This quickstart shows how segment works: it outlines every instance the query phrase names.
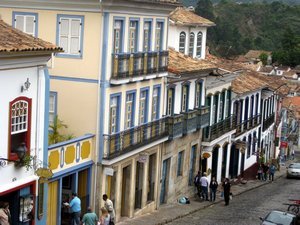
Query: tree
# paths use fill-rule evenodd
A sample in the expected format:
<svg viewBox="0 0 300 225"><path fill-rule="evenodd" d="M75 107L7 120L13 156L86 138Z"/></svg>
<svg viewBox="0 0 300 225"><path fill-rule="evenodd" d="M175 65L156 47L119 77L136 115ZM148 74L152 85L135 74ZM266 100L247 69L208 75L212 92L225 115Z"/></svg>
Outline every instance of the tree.
<svg viewBox="0 0 300 225"><path fill-rule="evenodd" d="M214 21L215 20L213 4L212 3L210 0L199 0L196 7L195 12L202 17L203 17L210 20Z"/></svg>
<svg viewBox="0 0 300 225"><path fill-rule="evenodd" d="M259 58L265 67L266 64L267 66L268 59L268 55L265 53L261 53L259 57Z"/></svg>
<svg viewBox="0 0 300 225"><path fill-rule="evenodd" d="M71 134L69 134L65 135L61 134L61 129L65 128L69 128L68 127L67 125L63 123L63 121L59 119L57 115L54 118L53 124L50 124L49 126L50 130L48 135L48 139L49 145L55 144L60 142L72 139L74 136Z"/></svg>

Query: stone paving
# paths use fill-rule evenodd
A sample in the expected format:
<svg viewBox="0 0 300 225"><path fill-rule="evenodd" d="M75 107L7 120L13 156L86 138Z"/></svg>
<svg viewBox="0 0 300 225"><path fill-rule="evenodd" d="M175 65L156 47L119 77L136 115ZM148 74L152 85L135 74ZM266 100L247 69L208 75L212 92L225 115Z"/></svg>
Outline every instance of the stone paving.
<svg viewBox="0 0 300 225"><path fill-rule="evenodd" d="M122 219L117 225L160 225L169 223L175 220L189 215L200 210L211 206L218 203L223 202L223 200L220 195L220 192L218 192L216 201L212 203L208 201L202 201L196 198L190 199L191 200L190 204L183 205L178 203L168 204L161 206L157 211L136 217L131 219L127 218ZM270 184L270 181L249 180L246 184L237 183L236 185L232 185L231 191L233 194L233 196L236 196L256 188L261 186ZM282 165L279 172L278 170L275 175L275 180L285 175L286 173L286 166Z"/></svg>

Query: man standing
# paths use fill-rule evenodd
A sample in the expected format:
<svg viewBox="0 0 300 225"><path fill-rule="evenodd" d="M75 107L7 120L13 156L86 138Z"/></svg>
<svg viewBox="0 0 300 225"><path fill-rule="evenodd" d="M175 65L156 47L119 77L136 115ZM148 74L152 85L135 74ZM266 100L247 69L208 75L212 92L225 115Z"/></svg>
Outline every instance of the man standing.
<svg viewBox="0 0 300 225"><path fill-rule="evenodd" d="M104 202L104 206L110 215L110 219L112 223L113 222L114 224L115 220L115 213L113 205L113 202L109 199L108 198L107 194L104 194L103 197Z"/></svg>
<svg viewBox="0 0 300 225"><path fill-rule="evenodd" d="M225 178L224 183L223 181L223 185L224 197L226 207L228 205L229 205L230 194L230 190L231 186L230 182L228 178Z"/></svg>
<svg viewBox="0 0 300 225"><path fill-rule="evenodd" d="M205 176L207 175L206 172L204 172L202 177L200 179L202 194L203 199L206 199L204 200L209 201L208 198L208 178Z"/></svg>
<svg viewBox="0 0 300 225"><path fill-rule="evenodd" d="M269 180L273 182L274 180L274 176L276 169L275 165L272 163L269 169Z"/></svg>
<svg viewBox="0 0 300 225"><path fill-rule="evenodd" d="M88 207L86 215L85 213L82 219L82 223L84 223L84 225L97 225L98 221L98 217L97 217L96 213L92 212L91 207Z"/></svg>
<svg viewBox="0 0 300 225"><path fill-rule="evenodd" d="M198 173L195 177L194 180L194 185L196 186L197 190L197 194L199 197L200 199L201 195L201 182L200 184L201 174L199 170Z"/></svg>
<svg viewBox="0 0 300 225"><path fill-rule="evenodd" d="M76 193L72 193L72 199L69 205L69 208L70 206L72 212L71 213L71 225L80 225L80 221L81 207L81 200L78 198Z"/></svg>

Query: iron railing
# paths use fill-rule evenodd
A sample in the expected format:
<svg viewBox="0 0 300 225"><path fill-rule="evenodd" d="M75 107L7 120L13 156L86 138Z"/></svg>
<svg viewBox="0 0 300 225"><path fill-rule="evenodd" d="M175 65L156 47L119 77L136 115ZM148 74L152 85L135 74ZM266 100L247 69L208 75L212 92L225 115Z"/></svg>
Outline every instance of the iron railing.
<svg viewBox="0 0 300 225"><path fill-rule="evenodd" d="M257 116L252 117L247 120L242 122L243 123L237 123L236 121L236 136L238 136L252 129L253 128L254 128L260 124L260 115L255 115Z"/></svg>
<svg viewBox="0 0 300 225"><path fill-rule="evenodd" d="M183 114L175 114L177 115L170 116L168 120L169 134L169 139L173 139L179 137L181 137L183 134Z"/></svg>
<svg viewBox="0 0 300 225"><path fill-rule="evenodd" d="M274 122L275 118L275 114L274 113L272 114L267 118L263 121L263 131L264 131L270 127Z"/></svg>
<svg viewBox="0 0 300 225"><path fill-rule="evenodd" d="M205 128L205 127L209 126L210 116L210 107L208 106L202 106L201 108L197 108L197 129Z"/></svg>
<svg viewBox="0 0 300 225"><path fill-rule="evenodd" d="M163 137L167 137L169 132L168 127L168 118L167 117L154 121L135 127L113 134L105 135L105 142L107 150L104 158L111 159L140 147L144 146Z"/></svg>
<svg viewBox="0 0 300 225"><path fill-rule="evenodd" d="M130 53L118 53L112 55L112 79L120 79L136 77L143 75L151 74L159 72L166 72L168 68L168 51L162 51L158 52L148 52L142 53L144 52Z"/></svg>
<svg viewBox="0 0 300 225"><path fill-rule="evenodd" d="M206 142L210 142L218 138L224 134L231 131L235 129L235 117L236 116L232 115L231 116L215 124L214 124L209 127L205 128L205 130L203 133L203 141Z"/></svg>
<svg viewBox="0 0 300 225"><path fill-rule="evenodd" d="M184 112L182 113L183 115L183 134L185 135L192 132L196 131L197 127L197 110L189 110L188 112Z"/></svg>

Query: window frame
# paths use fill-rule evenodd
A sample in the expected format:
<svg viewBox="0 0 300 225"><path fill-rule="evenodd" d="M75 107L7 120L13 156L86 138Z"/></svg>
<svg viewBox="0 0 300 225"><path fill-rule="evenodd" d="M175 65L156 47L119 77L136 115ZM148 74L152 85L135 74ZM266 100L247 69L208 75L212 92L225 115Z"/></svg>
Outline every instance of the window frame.
<svg viewBox="0 0 300 225"><path fill-rule="evenodd" d="M34 18L34 34L33 36L36 37L38 37L38 13L26 12L13 11L12 14L12 23L13 27L17 29L16 26L16 16L33 16ZM27 31L22 30L22 32L29 34L29 33L25 32Z"/></svg>
<svg viewBox="0 0 300 225"><path fill-rule="evenodd" d="M201 31L200 30L197 34L196 49L196 57L201 58L202 56L202 48L203 36L203 32ZM201 38L200 45L199 44L199 34L201 34ZM200 52L198 51L199 49L200 51Z"/></svg>
<svg viewBox="0 0 300 225"><path fill-rule="evenodd" d="M183 30L179 35L179 52L183 53L184 54L185 54L186 44L186 34ZM182 44L182 42L181 38L184 37L184 41ZM183 44L183 48L181 45Z"/></svg>
<svg viewBox="0 0 300 225"><path fill-rule="evenodd" d="M155 51L159 52L162 51L163 51L164 47L163 45L164 41L164 28L165 20L161 19L157 19L155 25ZM158 47L157 44L157 26L160 22L161 25L160 34L159 50L157 47Z"/></svg>
<svg viewBox="0 0 300 225"><path fill-rule="evenodd" d="M15 134L12 134L12 106L16 104L18 102L23 101L27 103L27 131L22 132L18 132L20 133L24 133L25 139L22 141L24 142L27 149L27 154L30 154L30 148L31 142L30 144L31 132L31 123L32 117L31 119L32 111L32 99L22 96L20 97L18 97L13 100L9 102L9 134L8 153L8 159L13 160L17 160L18 158L16 154L12 150L12 136ZM14 133L17 134L19 134L18 133Z"/></svg>
<svg viewBox="0 0 300 225"><path fill-rule="evenodd" d="M145 87L140 89L139 104L139 125L146 124L148 121L149 103L149 87ZM142 123L141 121L141 96L144 91L146 93L145 97L144 118Z"/></svg>
<svg viewBox="0 0 300 225"><path fill-rule="evenodd" d="M134 127L135 121L134 122L135 116L135 112L136 96L136 90L126 91L125 106L124 125L124 129L128 129ZM126 125L128 121L127 120L128 113L127 108L127 98L129 95L133 95L132 96L131 114L130 125L128 128L127 125Z"/></svg>
<svg viewBox="0 0 300 225"><path fill-rule="evenodd" d="M190 32L189 39L189 43L188 54L190 57L194 57L194 50L195 40L195 36L194 32ZM193 37L193 41L192 39ZM191 44L192 42L192 46Z"/></svg>
<svg viewBox="0 0 300 225"><path fill-rule="evenodd" d="M70 24L70 22L73 18L74 19L80 20L80 26L81 26L79 34L79 54L75 54L63 52L64 53L59 53L56 55L57 57L68 58L73 58L82 59L83 57L83 49L84 31L84 16L82 15L76 15L62 14L58 14L57 17L57 24L56 41L56 45L59 46L60 46L60 34L61 32L60 27L60 23L61 19L68 19ZM68 38L68 42L69 44L69 39L70 33L69 31ZM70 25L69 30L70 32L71 27Z"/></svg>
<svg viewBox="0 0 300 225"><path fill-rule="evenodd" d="M160 115L160 103L161 89L161 85L159 84L160 85L155 85L153 86L152 99L152 109L151 114L152 120L156 120L159 119ZM156 104L155 115L156 115L155 118L153 117L154 113L154 107L153 103L154 97L154 90L157 89L157 98L156 96L157 100Z"/></svg>
<svg viewBox="0 0 300 225"><path fill-rule="evenodd" d="M167 91L167 101L166 114L172 116L174 115L174 109L175 103L174 105L175 95L175 86L168 86ZM170 107L169 106L169 91L173 92L172 93L172 97L171 95L172 101Z"/></svg>
<svg viewBox="0 0 300 225"><path fill-rule="evenodd" d="M143 52L150 52L152 49L152 32L153 28L152 27L153 23L153 19L144 19L143 28ZM145 45L145 39L146 41L145 36L146 38L145 33L145 24L148 23L149 23L148 37L148 41L147 46L148 44L148 50L146 50Z"/></svg>
<svg viewBox="0 0 300 225"><path fill-rule="evenodd" d="M109 117L108 124L109 124L108 128L109 134L114 134L119 132L120 130L120 122L121 112L120 108L121 104L121 100L122 94L120 93L115 93L117 94L112 94L110 95L109 112ZM113 98L116 98L117 103L116 104L116 127L115 132L112 132L111 126L112 128L111 121L111 114L112 102Z"/></svg>
<svg viewBox="0 0 300 225"><path fill-rule="evenodd" d="M54 124L50 122L50 116L52 112L53 114L53 121L55 118L56 115L57 117L57 92L50 91L49 98L49 125L50 125ZM50 104L51 101L50 100L53 95L54 103L54 109L53 113L52 110L50 113L50 107L51 109Z"/></svg>
<svg viewBox="0 0 300 225"><path fill-rule="evenodd" d="M113 30L112 35L112 53L117 54L123 53L124 51L124 43L125 25L125 17L114 17L113 21L113 25L112 30ZM119 52L116 52L115 41L115 26L116 22L120 22L120 31L119 48Z"/></svg>
<svg viewBox="0 0 300 225"><path fill-rule="evenodd" d="M182 82L181 93L181 112L188 112L189 110L189 96L190 86L190 82L184 82L183 84ZM184 107L183 102L184 98L183 93L185 87L186 89L186 102L185 109L182 107Z"/></svg>
<svg viewBox="0 0 300 225"><path fill-rule="evenodd" d="M179 152L178 151L177 164L177 177L183 176L183 172L184 158L184 150L183 150Z"/></svg>
<svg viewBox="0 0 300 225"><path fill-rule="evenodd" d="M138 52L139 46L139 33L140 19L138 18L129 18L128 29L128 52L133 53L134 53ZM130 42L131 40L130 34L131 30L131 22L134 22L135 24L135 31L134 44L134 48L132 52L131 50Z"/></svg>
<svg viewBox="0 0 300 225"><path fill-rule="evenodd" d="M202 79L200 80L195 81L195 108L201 108L202 104L203 87L203 81ZM199 87L199 96L198 93L198 85Z"/></svg>

